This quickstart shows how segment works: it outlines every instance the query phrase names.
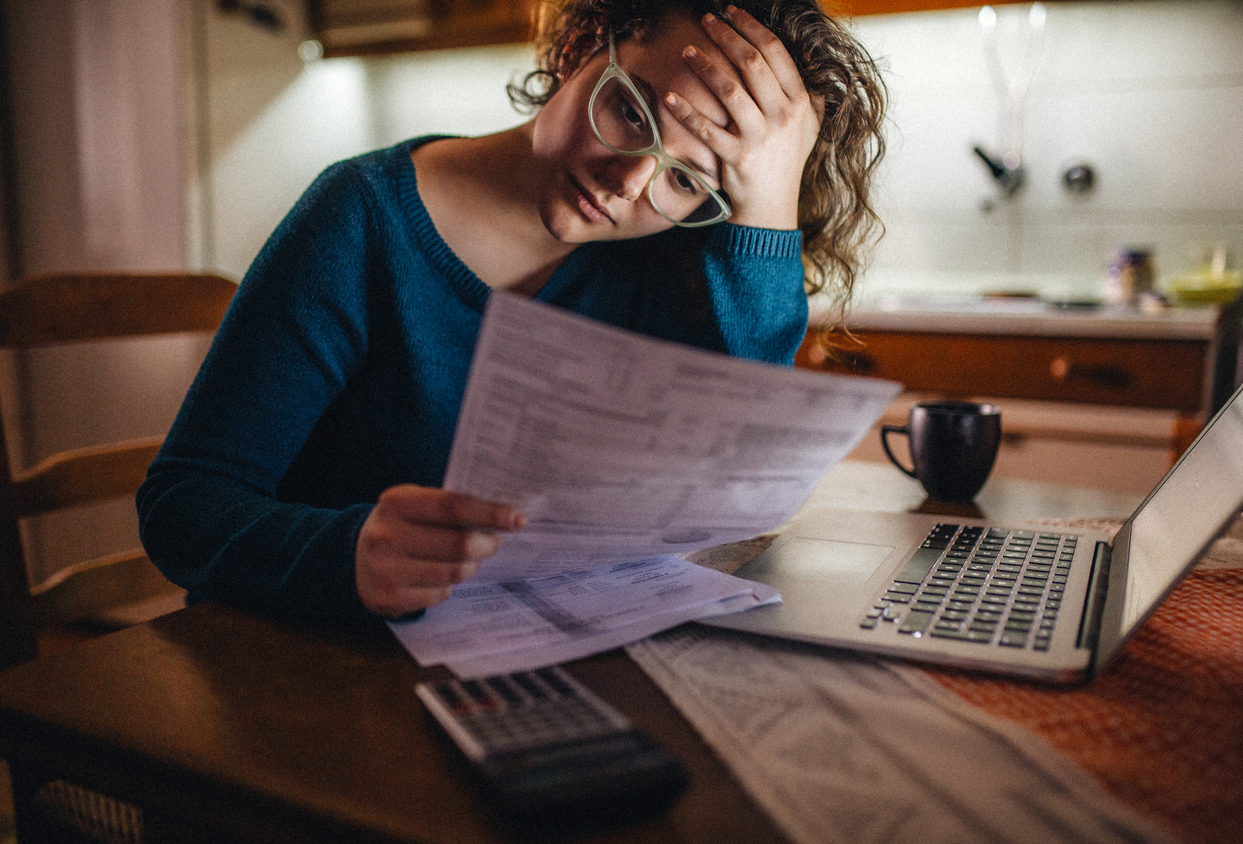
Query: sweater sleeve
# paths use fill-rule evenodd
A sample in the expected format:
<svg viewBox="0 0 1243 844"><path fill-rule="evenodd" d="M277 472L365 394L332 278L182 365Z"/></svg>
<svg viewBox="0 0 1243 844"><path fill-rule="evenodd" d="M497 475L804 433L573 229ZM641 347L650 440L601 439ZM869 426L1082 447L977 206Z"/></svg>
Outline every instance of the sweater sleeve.
<svg viewBox="0 0 1243 844"><path fill-rule="evenodd" d="M363 360L367 346L369 232L374 231L373 209L360 174L348 165L336 165L315 182L269 239L241 284L165 442L137 496L141 538L151 560L171 580L189 591L191 600L214 599L260 611L322 618L365 617L353 579L354 543L370 504L335 510L278 500L277 485L321 416Z"/></svg>
<svg viewBox="0 0 1243 844"><path fill-rule="evenodd" d="M746 227L725 223L714 227L703 249L703 269L708 300L724 351L734 356L788 365L792 364L797 350L807 331L808 303L804 285L805 274L801 251L802 241L801 232Z"/></svg>

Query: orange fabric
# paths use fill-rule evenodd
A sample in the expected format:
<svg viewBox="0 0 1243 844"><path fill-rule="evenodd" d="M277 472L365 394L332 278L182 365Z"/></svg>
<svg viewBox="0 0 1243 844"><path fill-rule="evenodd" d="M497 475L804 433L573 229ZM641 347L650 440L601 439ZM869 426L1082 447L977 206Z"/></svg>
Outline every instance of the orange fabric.
<svg viewBox="0 0 1243 844"><path fill-rule="evenodd" d="M1121 801L1165 826L1186 842L1243 843L1243 569L1193 571L1134 637L1110 669L1083 689L1053 690L1015 682L929 671L940 683L981 709L1029 728L1092 775Z"/></svg>

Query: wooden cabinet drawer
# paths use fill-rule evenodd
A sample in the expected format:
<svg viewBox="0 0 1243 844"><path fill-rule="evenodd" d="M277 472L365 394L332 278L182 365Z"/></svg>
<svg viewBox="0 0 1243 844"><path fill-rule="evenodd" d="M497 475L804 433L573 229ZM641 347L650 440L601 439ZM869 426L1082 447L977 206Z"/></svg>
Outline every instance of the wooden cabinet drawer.
<svg viewBox="0 0 1243 844"><path fill-rule="evenodd" d="M855 331L852 339L811 329L798 353L796 365L804 368L867 375L902 382L908 390L937 393L1158 408L1194 413L1205 407L1204 383L1210 344L1196 340L1086 339L1027 336Z"/></svg>

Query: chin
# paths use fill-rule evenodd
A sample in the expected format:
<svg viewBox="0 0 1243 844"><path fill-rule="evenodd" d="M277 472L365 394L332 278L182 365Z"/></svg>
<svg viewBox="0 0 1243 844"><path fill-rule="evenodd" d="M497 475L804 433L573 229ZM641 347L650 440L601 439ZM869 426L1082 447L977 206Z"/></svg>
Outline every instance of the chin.
<svg viewBox="0 0 1243 844"><path fill-rule="evenodd" d="M576 209L567 207L555 203L541 208L540 215L544 227L553 238L560 242L568 244L578 244L607 239L609 232L600 226L596 226L583 219Z"/></svg>
<svg viewBox="0 0 1243 844"><path fill-rule="evenodd" d="M572 219L567 219L567 215L561 215L542 213L541 218L545 229L558 242L570 244L583 242L581 232Z"/></svg>

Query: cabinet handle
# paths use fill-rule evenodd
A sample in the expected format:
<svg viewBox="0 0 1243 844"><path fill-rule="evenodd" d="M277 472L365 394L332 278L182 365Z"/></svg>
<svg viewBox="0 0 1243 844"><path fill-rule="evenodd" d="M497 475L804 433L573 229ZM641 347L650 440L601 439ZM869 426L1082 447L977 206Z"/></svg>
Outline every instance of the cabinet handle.
<svg viewBox="0 0 1243 844"><path fill-rule="evenodd" d="M1131 387L1134 380L1129 371L1119 366L1107 364L1082 364L1064 356L1059 356L1051 361L1049 369L1050 373L1055 380L1067 384L1076 381L1086 381L1096 386L1108 389L1125 389Z"/></svg>

